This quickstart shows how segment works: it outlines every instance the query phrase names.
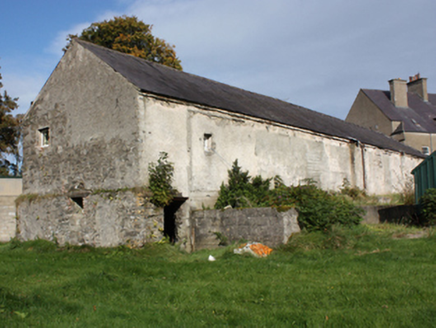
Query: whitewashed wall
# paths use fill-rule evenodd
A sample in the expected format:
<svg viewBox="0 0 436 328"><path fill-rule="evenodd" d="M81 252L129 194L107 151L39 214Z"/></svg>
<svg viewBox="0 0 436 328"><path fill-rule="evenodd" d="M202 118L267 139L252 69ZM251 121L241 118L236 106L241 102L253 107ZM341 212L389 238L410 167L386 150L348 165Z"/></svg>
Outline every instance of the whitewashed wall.
<svg viewBox="0 0 436 328"><path fill-rule="evenodd" d="M171 161L175 163L175 185L184 196L189 198L191 208L197 209L203 206L213 206L221 183L227 180L227 172L234 160L238 159L239 164L253 176L260 175L265 178L279 175L288 186L302 183L304 179L315 179L324 190L336 190L342 186L343 179L347 179L351 184L366 189L368 193L381 195L400 191L406 180L411 177L410 172L422 159L397 152L385 150L344 139L331 137L259 120L214 109L195 107L188 104L169 102L151 97L140 97L140 115L143 138L142 151L144 160L141 168L142 176L146 179L148 162L157 160L161 151L167 152ZM212 151L204 151L204 134L212 134Z"/></svg>

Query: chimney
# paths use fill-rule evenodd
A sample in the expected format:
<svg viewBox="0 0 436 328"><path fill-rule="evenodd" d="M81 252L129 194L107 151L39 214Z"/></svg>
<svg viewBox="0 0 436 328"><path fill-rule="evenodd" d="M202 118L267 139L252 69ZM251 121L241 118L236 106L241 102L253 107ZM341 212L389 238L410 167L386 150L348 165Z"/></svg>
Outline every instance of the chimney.
<svg viewBox="0 0 436 328"><path fill-rule="evenodd" d="M399 78L395 79L393 79L389 81L390 87L391 101L394 105L396 107L408 107L407 90L407 83L406 81Z"/></svg>
<svg viewBox="0 0 436 328"><path fill-rule="evenodd" d="M421 78L419 73L412 77L409 77L409 81L407 84L408 92L417 94L419 96L425 101L428 101L427 84L427 78Z"/></svg>

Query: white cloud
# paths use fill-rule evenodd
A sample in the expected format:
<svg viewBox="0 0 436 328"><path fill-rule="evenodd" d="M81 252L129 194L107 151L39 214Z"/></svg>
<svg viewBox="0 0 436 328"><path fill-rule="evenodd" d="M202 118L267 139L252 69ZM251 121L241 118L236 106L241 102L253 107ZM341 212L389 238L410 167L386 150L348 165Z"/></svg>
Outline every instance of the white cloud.
<svg viewBox="0 0 436 328"><path fill-rule="evenodd" d="M58 32L56 37L55 38L45 50L48 53L53 55L57 55L62 54L62 49L66 46L67 42L67 39L68 35L73 34L80 34L80 32L91 24L92 23L86 22L82 23L77 24L66 30L63 30Z"/></svg>
<svg viewBox="0 0 436 328"><path fill-rule="evenodd" d="M82 22L78 23L67 29L59 31L54 39L50 44L45 50L48 53L54 55L58 55L63 53L62 49L67 45L67 39L68 35L73 34L79 35L85 28L89 27L92 23L101 21L113 18L115 16L121 16L122 14L116 12L110 11L106 11L101 14L92 22Z"/></svg>
<svg viewBox="0 0 436 328"><path fill-rule="evenodd" d="M121 13L105 11L94 20L99 21L122 15L134 15L146 23L154 25L153 34L175 45L185 71L284 100L344 119L360 87L388 89L387 80L396 77L406 78L419 72L428 79L429 91L436 91L436 68L434 62L436 44L432 42L434 26L433 12L436 8L434 0L417 0L413 2L402 0L358 0L354 1L344 0L319 1L301 0L159 0L118 0L127 6L126 11ZM92 22L79 23L59 33L48 49L50 53L59 55L66 43L65 39L68 34L79 33Z"/></svg>
<svg viewBox="0 0 436 328"><path fill-rule="evenodd" d="M15 114L26 113L30 106L30 104L35 98L46 81L47 77L42 74L33 73L29 72L28 74L7 74L7 76L3 76L4 90L6 90L11 97L19 97L18 102L19 108L13 112Z"/></svg>

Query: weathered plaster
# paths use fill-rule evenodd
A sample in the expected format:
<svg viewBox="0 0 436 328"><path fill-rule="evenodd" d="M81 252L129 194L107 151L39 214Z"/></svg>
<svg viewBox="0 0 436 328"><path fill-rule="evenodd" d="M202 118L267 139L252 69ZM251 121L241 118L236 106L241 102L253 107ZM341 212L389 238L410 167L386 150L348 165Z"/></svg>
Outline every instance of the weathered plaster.
<svg viewBox="0 0 436 328"><path fill-rule="evenodd" d="M300 232L300 228L297 221L298 214L296 210L292 209L285 212L279 212L273 208L251 208L247 209L212 210L202 211L193 212L193 228L195 232L195 250L206 248L217 248L222 241L217 237L220 236L230 242L237 242L241 240L255 241L263 243L271 247L276 247L287 242L289 238L292 234Z"/></svg>
<svg viewBox="0 0 436 328"><path fill-rule="evenodd" d="M80 47L73 47L62 59L26 115L23 126L23 147L24 151L23 170L23 193L62 193L82 182L87 189L113 189L123 187L132 187L138 184L138 144L137 93L136 89L106 65ZM50 146L40 148L40 137L38 129L50 127Z"/></svg>
<svg viewBox="0 0 436 328"><path fill-rule="evenodd" d="M22 190L22 179L16 178L2 178L0 181L0 242L7 242L16 235L16 210L15 199L21 194Z"/></svg>
<svg viewBox="0 0 436 328"><path fill-rule="evenodd" d="M162 237L163 223L163 210L156 208L148 202L145 196L131 191L121 191L117 192L106 192L90 195L84 199L83 209L67 196L46 196L30 200L23 198L18 208L18 228L21 239L28 240L39 238L50 240L55 240L62 245L66 243L79 245L86 244L101 247L106 247L127 244L134 246L140 246L147 242L159 241Z"/></svg>
<svg viewBox="0 0 436 328"><path fill-rule="evenodd" d="M189 201L192 208L197 209L207 206L213 206L221 183L227 181L227 172L234 160L238 159L239 164L253 176L261 174L264 178L279 175L287 185L297 185L307 179L314 179L323 189L338 190L345 178L353 185L365 190L371 194L386 194L400 191L405 178L410 176L410 172L422 159L396 152L381 149L349 140L318 135L313 133L275 124L270 124L216 110L194 107L187 104L174 104L151 97L145 97L147 115L143 125L150 135L144 153L154 160L158 158L159 151L166 151L170 156L170 160L175 163L175 185ZM213 144L213 152L204 151L204 134L212 134ZM168 122L167 129L162 128L162 122ZM143 170L147 162L143 160Z"/></svg>

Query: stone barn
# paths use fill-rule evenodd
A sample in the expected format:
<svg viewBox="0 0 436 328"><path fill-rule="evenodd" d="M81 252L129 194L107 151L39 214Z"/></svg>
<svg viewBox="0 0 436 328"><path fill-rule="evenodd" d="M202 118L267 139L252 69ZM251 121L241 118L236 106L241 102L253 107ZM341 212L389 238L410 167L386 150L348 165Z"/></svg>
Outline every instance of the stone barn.
<svg viewBox="0 0 436 328"><path fill-rule="evenodd" d="M352 186L364 189L371 194L386 194L399 191L410 172L424 158L420 152L381 134L293 104L230 86L82 41L74 40L31 106L24 120L23 196L19 199L18 212L19 236L24 239L42 238L55 239L61 243L112 246L129 243L136 245L162 238L163 233L170 235L189 249L193 246L191 212L214 205L221 183L227 179L227 171L235 159L253 175L260 175L265 178L279 175L287 185L296 184L307 178L316 180L323 189L337 190L346 178ZM180 193L170 206L160 210L149 203L149 194L142 189L148 185L148 165L158 159L161 152L166 152L175 169L174 186Z"/></svg>

